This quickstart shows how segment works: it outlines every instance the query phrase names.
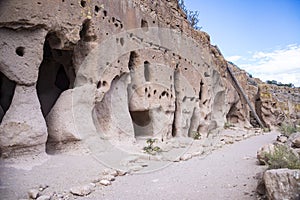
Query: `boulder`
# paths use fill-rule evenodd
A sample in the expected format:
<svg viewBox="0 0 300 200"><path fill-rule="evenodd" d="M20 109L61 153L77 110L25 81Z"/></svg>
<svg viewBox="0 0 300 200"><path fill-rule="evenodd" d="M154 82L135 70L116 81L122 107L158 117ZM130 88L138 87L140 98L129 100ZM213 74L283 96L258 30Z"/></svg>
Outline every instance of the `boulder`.
<svg viewBox="0 0 300 200"><path fill-rule="evenodd" d="M277 141L282 143L286 143L288 139L288 137L281 135L277 137Z"/></svg>
<svg viewBox="0 0 300 200"><path fill-rule="evenodd" d="M287 143L288 146L292 147L294 145L293 142L295 139L300 138L300 133L298 132L296 133L294 133L289 136Z"/></svg>
<svg viewBox="0 0 300 200"><path fill-rule="evenodd" d="M300 148L300 137L295 138L292 142L293 146L293 147L298 148Z"/></svg>
<svg viewBox="0 0 300 200"><path fill-rule="evenodd" d="M271 153L273 153L275 150L275 145L271 144L266 144L268 145L265 145L258 150L257 153L257 158L259 162L261 165L265 165L267 163L268 159L266 158L266 154Z"/></svg>
<svg viewBox="0 0 300 200"><path fill-rule="evenodd" d="M91 192L92 194L93 188L96 186L93 184L89 184L87 185L74 187L70 189L70 193L74 195L81 196L86 196L90 194Z"/></svg>
<svg viewBox="0 0 300 200"><path fill-rule="evenodd" d="M300 186L299 188L300 180L300 170L281 169L278 169L274 170L270 170L266 171L263 178L264 180L268 198L274 200L284 200L282 199L296 200L300 198Z"/></svg>

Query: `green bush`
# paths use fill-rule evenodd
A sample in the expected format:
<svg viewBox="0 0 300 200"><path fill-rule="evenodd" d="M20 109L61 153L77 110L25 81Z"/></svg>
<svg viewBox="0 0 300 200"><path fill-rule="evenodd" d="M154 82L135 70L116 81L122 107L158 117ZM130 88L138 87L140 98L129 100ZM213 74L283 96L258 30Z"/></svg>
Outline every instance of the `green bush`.
<svg viewBox="0 0 300 200"><path fill-rule="evenodd" d="M267 163L269 165L269 169L278 169L282 168L295 169L300 169L300 160L298 156L287 146L283 145L276 145L273 153L266 153Z"/></svg>
<svg viewBox="0 0 300 200"><path fill-rule="evenodd" d="M297 129L293 124L284 122L285 123L282 123L279 129L282 134L288 137L292 134L298 131L297 130Z"/></svg>
<svg viewBox="0 0 300 200"><path fill-rule="evenodd" d="M158 153L162 152L162 149L161 148L157 146L153 146L153 145L157 140L158 139L154 139L148 138L146 142L148 146L146 146L143 148L144 152L152 155L156 155Z"/></svg>
<svg viewBox="0 0 300 200"><path fill-rule="evenodd" d="M200 140L201 138L201 134L198 132L193 132L192 134L192 138L195 140Z"/></svg>
<svg viewBox="0 0 300 200"><path fill-rule="evenodd" d="M233 125L229 122L225 122L224 125L224 129L227 129L233 127L235 126Z"/></svg>

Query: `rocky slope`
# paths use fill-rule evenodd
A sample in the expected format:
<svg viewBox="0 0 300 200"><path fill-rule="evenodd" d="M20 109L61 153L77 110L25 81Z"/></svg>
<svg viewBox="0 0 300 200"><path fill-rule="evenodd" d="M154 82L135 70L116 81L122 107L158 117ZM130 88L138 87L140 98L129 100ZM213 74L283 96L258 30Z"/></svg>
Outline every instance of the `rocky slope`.
<svg viewBox="0 0 300 200"><path fill-rule="evenodd" d="M38 0L5 0L0 2L0 76L1 80L0 117L0 148L2 157L11 157L26 154L40 154L65 148L69 144L89 145L97 150L102 140L108 140L115 144L134 144L137 139L147 137L157 138L162 141L167 141L172 139L192 137L198 131L212 147L217 141L218 130L227 122L243 127L250 127L257 124L253 118L245 101L228 74L227 67L232 69L260 118L267 127L275 125L287 118L299 121L299 89L279 88L267 85L249 77L247 73L228 63L216 46L211 45L208 34L193 29L189 24L184 13L179 7L176 0L128 0L124 1L84 0L77 1L67 0L42 1Z"/></svg>

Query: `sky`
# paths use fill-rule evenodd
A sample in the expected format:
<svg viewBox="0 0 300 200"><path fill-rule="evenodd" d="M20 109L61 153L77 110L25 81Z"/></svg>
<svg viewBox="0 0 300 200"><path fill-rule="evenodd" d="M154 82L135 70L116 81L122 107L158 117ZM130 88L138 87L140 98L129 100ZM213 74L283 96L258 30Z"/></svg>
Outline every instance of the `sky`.
<svg viewBox="0 0 300 200"><path fill-rule="evenodd" d="M226 59L234 63L254 76L263 80L274 80L284 83L293 83L295 86L300 87L300 0L184 0L186 7L190 10L199 11L199 21L198 26L203 28L201 30L206 32L210 35L212 44L217 45Z"/></svg>

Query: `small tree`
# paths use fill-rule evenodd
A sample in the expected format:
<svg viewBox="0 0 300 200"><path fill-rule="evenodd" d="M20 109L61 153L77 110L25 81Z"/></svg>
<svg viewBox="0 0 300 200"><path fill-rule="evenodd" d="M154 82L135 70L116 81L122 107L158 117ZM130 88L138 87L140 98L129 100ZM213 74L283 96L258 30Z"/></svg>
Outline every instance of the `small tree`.
<svg viewBox="0 0 300 200"><path fill-rule="evenodd" d="M197 30L201 30L202 28L197 25L199 21L199 12L197 11L192 11L187 9L184 3L184 0L178 0L178 4L179 8L181 8L183 10L187 17L187 19L192 27Z"/></svg>

